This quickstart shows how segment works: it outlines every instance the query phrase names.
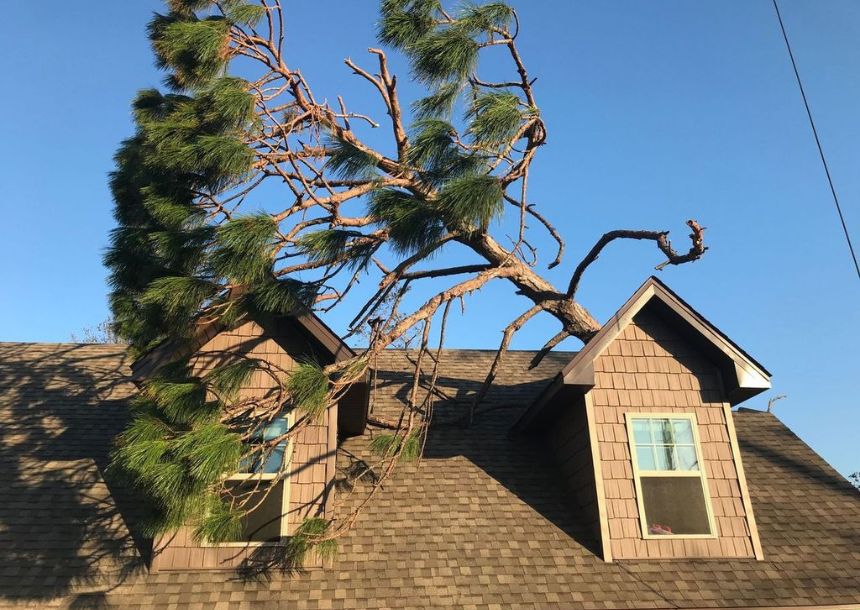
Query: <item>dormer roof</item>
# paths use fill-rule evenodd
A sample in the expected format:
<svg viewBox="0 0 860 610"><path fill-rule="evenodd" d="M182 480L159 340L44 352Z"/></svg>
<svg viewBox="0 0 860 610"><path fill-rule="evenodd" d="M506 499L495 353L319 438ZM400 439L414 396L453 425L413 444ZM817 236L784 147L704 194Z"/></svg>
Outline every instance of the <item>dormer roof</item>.
<svg viewBox="0 0 860 610"><path fill-rule="evenodd" d="M647 310L659 315L676 331L698 348L719 367L722 377L728 402L733 406L770 388L771 375L763 366L656 277L650 276L617 312L601 328L559 373L547 388L523 414L514 426L514 430L525 430L541 419L545 410L553 404L557 396L579 391L586 392L595 385L594 361L642 311Z"/></svg>
<svg viewBox="0 0 860 610"><path fill-rule="evenodd" d="M271 332L275 340L284 333L286 328L302 333L320 350L325 357L334 363L357 355L345 342L312 311L303 308L288 315L257 315L252 317L254 321ZM189 338L177 339L167 339L145 353L131 364L132 378L136 382L143 380L160 367L179 358L192 354L221 332L229 329L228 325L217 319L199 320ZM251 319L250 315L239 319L234 326Z"/></svg>

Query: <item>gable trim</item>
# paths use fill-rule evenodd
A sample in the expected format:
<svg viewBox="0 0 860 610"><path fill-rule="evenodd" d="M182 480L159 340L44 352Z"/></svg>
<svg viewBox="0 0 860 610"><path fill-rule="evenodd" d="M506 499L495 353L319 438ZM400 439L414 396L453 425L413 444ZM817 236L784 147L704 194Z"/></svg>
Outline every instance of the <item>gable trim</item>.
<svg viewBox="0 0 860 610"><path fill-rule="evenodd" d="M594 383L593 361L632 321L635 316L653 299L658 299L724 354L733 361L739 387L764 390L770 388L770 373L724 334L710 323L657 278L652 276L645 282L570 362L561 372L565 384L592 387Z"/></svg>
<svg viewBox="0 0 860 610"><path fill-rule="evenodd" d="M740 489L742 502L750 533L750 537L755 558L758 562L764 560L764 554L755 518L748 486L734 423L734 416L729 403L724 403L723 408L729 435L731 450Z"/></svg>
<svg viewBox="0 0 860 610"><path fill-rule="evenodd" d="M562 385L580 387L584 393L595 386L594 361L621 333L646 306L653 301L658 301L731 362L730 372L733 379L723 380L734 382L732 388L726 387L726 392L730 405L735 405L770 388L770 373L760 364L658 279L652 275L637 290L572 359L519 418L512 428L512 432L527 429L549 403Z"/></svg>

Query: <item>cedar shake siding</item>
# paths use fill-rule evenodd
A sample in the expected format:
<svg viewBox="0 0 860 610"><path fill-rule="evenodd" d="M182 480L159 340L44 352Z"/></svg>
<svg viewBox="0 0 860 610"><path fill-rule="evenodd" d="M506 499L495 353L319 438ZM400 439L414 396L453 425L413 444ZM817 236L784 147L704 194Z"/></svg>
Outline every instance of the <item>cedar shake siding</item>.
<svg viewBox="0 0 860 610"><path fill-rule="evenodd" d="M322 416L319 422L305 428L296 438L285 491L288 495L287 534L292 533L306 516L324 516L327 497L334 477L336 445L336 425L330 427L329 422L337 422L337 404ZM314 353L314 346L294 327L291 332L270 333L255 321L247 321L233 329L220 332L204 344L190 359L193 375L202 375L239 354L268 362L286 371L292 370L297 361L311 357L320 358L320 354ZM193 541L190 530L185 529L156 541L152 566L153 571L208 569L234 569L259 552L259 545L252 544L208 545ZM239 392L240 397L264 396L276 388L274 380L263 371L255 371Z"/></svg>
<svg viewBox="0 0 860 610"><path fill-rule="evenodd" d="M570 493L574 503L583 516L584 521L583 525L590 531L596 540L600 540L600 518L597 498L594 466L591 455L591 447L585 403L582 396L572 398L575 402L561 415L548 435L549 446L555 457L564 483Z"/></svg>
<svg viewBox="0 0 860 610"><path fill-rule="evenodd" d="M636 316L594 361L595 386L590 392L604 484L605 501L612 559L720 557L731 558L755 558L752 536L732 447L727 417L730 412L718 367L676 332L659 316L645 308ZM636 494L625 413L662 413L695 414L708 490L716 527L715 537L707 539L643 539Z"/></svg>

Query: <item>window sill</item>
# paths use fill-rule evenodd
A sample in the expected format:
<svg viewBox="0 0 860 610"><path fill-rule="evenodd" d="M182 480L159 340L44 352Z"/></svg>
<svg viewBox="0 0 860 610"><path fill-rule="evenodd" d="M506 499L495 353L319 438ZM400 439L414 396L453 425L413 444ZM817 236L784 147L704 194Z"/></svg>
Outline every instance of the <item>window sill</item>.
<svg viewBox="0 0 860 610"><path fill-rule="evenodd" d="M646 540L681 540L688 539L699 540L716 539L719 537L715 534L651 534L643 533L642 538Z"/></svg>
<svg viewBox="0 0 860 610"><path fill-rule="evenodd" d="M255 541L212 543L201 543L201 546L207 548L243 548L280 547L286 547L288 543L285 539L281 541Z"/></svg>

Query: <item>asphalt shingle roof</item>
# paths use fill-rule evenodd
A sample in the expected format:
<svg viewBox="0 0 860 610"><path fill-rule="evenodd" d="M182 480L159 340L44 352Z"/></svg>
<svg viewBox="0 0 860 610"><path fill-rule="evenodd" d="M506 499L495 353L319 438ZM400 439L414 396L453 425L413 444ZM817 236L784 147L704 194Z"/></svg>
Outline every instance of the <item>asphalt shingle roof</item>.
<svg viewBox="0 0 860 610"><path fill-rule="evenodd" d="M435 426L423 460L400 470L343 541L334 567L295 574L267 573L251 577L222 572L149 573L146 567L148 543L140 534L135 501L121 486L104 482L111 439L126 423L128 400L134 391L122 347L106 345L0 343L0 606L166 608L413 608L417 607L504 608L676 608L860 604L860 494L771 414L736 412L735 421L766 560L603 561L592 552L595 542L580 528L577 514L541 446L506 436L511 424L540 389L571 358L571 353L552 353L536 371L526 371L530 352L511 352L483 411L471 428L460 425L468 394L476 390L492 359L492 352L451 350L444 353L440 375L441 395L434 418ZM380 357L374 415L392 413L406 386L407 355L393 351ZM370 434L347 441L338 465L343 468L365 451ZM337 502L345 507L359 497L340 494Z"/></svg>

